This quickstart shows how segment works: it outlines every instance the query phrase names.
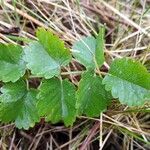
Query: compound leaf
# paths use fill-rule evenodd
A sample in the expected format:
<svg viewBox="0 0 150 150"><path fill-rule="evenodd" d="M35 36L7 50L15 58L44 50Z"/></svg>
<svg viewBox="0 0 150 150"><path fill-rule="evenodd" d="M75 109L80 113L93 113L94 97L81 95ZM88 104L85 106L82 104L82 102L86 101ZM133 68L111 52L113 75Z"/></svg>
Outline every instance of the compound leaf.
<svg viewBox="0 0 150 150"><path fill-rule="evenodd" d="M73 48L72 46L73 52L73 56L82 64L88 69L94 69L101 66L104 62L104 28L100 28L99 34L98 35L96 39L92 36L86 37L84 37L80 40L74 43Z"/></svg>
<svg viewBox="0 0 150 150"><path fill-rule="evenodd" d="M39 93L37 97L39 99L38 106L39 113L41 116L45 116L45 117L47 121L51 121L52 123L56 123L63 120L66 126L71 125L72 125L75 120L76 112L75 105L76 101L75 96L75 89L74 85L69 82L70 81L64 80L62 81L57 78L53 78L49 80L44 80L39 88Z"/></svg>
<svg viewBox="0 0 150 150"><path fill-rule="evenodd" d="M4 82L8 82L10 81L15 82L21 77L25 74L26 65L23 59L23 54L24 54L22 49L21 46L9 44L8 45L2 44L0 44L0 80L2 80Z"/></svg>
<svg viewBox="0 0 150 150"><path fill-rule="evenodd" d="M10 122L15 121L15 123L18 128L22 128L27 129L30 127L32 127L36 124L34 123L39 121L39 118L36 107L36 94L37 94L36 90L30 89L31 90L26 90L26 83L25 85L24 81L18 81L15 83L9 83L3 86L1 89L2 94L0 96L0 120L3 122Z"/></svg>
<svg viewBox="0 0 150 150"><path fill-rule="evenodd" d="M116 59L112 64L109 71L109 74L104 78L103 83L104 85L105 83L106 90L111 91L113 97L115 98L119 98L120 102L124 104L126 104L130 106L138 106L143 105L145 101L150 100L150 96L149 98L150 92L150 74L149 74L144 66L138 62L135 61L127 58L122 58L124 59Z"/></svg>
<svg viewBox="0 0 150 150"><path fill-rule="evenodd" d="M88 115L86 116L94 117L99 116L101 112L105 111L107 108L107 107L111 100L111 96L109 92L106 91L104 85L102 85L102 78L98 76L91 72L87 72L83 74L81 81L80 81L78 90L76 94L77 98L77 104L76 104L78 112L79 115L84 114Z"/></svg>

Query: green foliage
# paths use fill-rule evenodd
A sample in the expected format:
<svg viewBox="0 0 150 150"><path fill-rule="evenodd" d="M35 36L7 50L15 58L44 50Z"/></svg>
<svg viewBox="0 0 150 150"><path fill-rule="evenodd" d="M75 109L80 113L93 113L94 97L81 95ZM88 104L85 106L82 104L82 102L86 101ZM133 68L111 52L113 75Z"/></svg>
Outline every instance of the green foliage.
<svg viewBox="0 0 150 150"><path fill-rule="evenodd" d="M10 44L8 45L0 44L0 80L2 80L4 82L8 82L10 81L15 82L21 77L24 75L26 67L25 62L23 60L23 51L21 47L22 46L18 46Z"/></svg>
<svg viewBox="0 0 150 150"><path fill-rule="evenodd" d="M36 108L36 104L37 100L36 97L37 91L32 89L28 90L26 88L26 83L25 85L24 81L18 81L15 83L8 83L2 87L1 91L2 93L0 96L0 120L4 122L10 122L15 121L15 123L18 128L22 128L27 129L30 127L32 127L36 124L34 123L39 121L39 116Z"/></svg>
<svg viewBox="0 0 150 150"><path fill-rule="evenodd" d="M49 32L42 28L39 28L37 31L37 36L39 40L39 42L33 42L29 43L29 45L25 47L25 55L24 59L27 63L27 68L31 70L32 74L36 75L38 77L44 77L47 79L54 77L52 76L56 76L60 75L61 67L67 65L71 60L71 56L70 52L64 45L63 41L60 40L57 36L53 35L53 33L49 31Z"/></svg>
<svg viewBox="0 0 150 150"><path fill-rule="evenodd" d="M58 63L53 59L48 55L50 54L48 54L40 43L35 41L35 42L30 43L24 50L25 52L24 60L27 62L27 68L31 70L32 74L37 76L38 77L46 77L44 78L48 79L54 76L58 76L60 73L60 67Z"/></svg>
<svg viewBox="0 0 150 150"><path fill-rule="evenodd" d="M76 114L76 110L75 106L76 102L75 95L75 88L73 84L66 80L63 80L63 81L56 78L53 78L49 80L44 80L39 88L39 92L38 96L37 96L39 100L38 105L39 114L42 116L45 116L47 121L52 121L50 122L56 123L59 121L64 120L64 122L66 126L70 125L74 122Z"/></svg>
<svg viewBox="0 0 150 150"><path fill-rule="evenodd" d="M74 122L77 116L82 115L86 115L90 117L98 117L100 113L106 111L111 102L111 98L117 98L120 102L129 106L140 106L150 101L150 75L144 66L138 62L130 59L129 58L117 59L111 64L108 74L103 79L99 69L103 64L105 60L104 57L104 28L101 28L96 38L92 36L82 38L80 41L75 42L72 49L74 58L87 68L81 78L78 85L78 82L75 87L74 83L68 80L69 76L61 76L61 71L64 70L63 67L69 64L72 58L69 49L65 47L64 42L51 32L39 27L36 33L38 41L31 41L23 50L21 46L8 44L9 45L0 44L0 80L3 85L0 90L0 121L4 123L15 122L17 127L27 129L34 126L36 122L39 122L41 117L45 117L46 122L58 123L57 122L63 121L66 126L73 125ZM30 88L29 79L32 80L30 76L40 77L39 81L41 80L40 86L36 89Z"/></svg>
<svg viewBox="0 0 150 150"><path fill-rule="evenodd" d="M77 93L77 104L76 104L78 109L77 109L79 114L86 114L88 116L92 117L99 116L100 112L102 112L107 109L108 104L110 103L111 97L110 93L105 90L104 85L102 85L102 78L96 75L92 72L88 72L84 73L81 80L79 84L79 87Z"/></svg>
<svg viewBox="0 0 150 150"><path fill-rule="evenodd" d="M104 45L105 41L104 40L105 32L105 28L103 27L101 28L100 29L96 39L96 45L95 54L95 58L97 65L96 63L97 66L95 67L101 67L101 64L102 66L105 60L104 55Z"/></svg>
<svg viewBox="0 0 150 150"><path fill-rule="evenodd" d="M72 50L73 48L73 55L76 59L78 61L82 64L88 69L93 69L101 66L104 62L104 51L103 53L104 47L104 30L105 29L101 28L98 35L96 39L93 36L85 37L74 43Z"/></svg>
<svg viewBox="0 0 150 150"><path fill-rule="evenodd" d="M68 64L71 60L71 54L69 50L69 49L66 48L63 41L59 39L56 35L53 35L53 33L49 31L48 33L45 29L41 28L39 28L37 31L37 36L39 40L39 41L42 45L46 51L60 66L64 66Z"/></svg>
<svg viewBox="0 0 150 150"><path fill-rule="evenodd" d="M126 58L122 58L124 59L117 59L113 62L109 71L109 74L104 78L103 82L106 86L106 90L111 90L113 98L119 98L120 101L124 104L126 104L130 106L142 105L148 98L149 93L150 95L150 75L147 71L146 68L139 63L133 60Z"/></svg>

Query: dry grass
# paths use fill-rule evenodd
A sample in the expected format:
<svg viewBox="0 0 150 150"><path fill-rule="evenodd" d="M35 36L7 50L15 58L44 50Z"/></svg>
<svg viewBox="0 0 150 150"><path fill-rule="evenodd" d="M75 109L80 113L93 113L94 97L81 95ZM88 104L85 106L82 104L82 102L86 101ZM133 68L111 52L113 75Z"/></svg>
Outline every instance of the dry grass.
<svg viewBox="0 0 150 150"><path fill-rule="evenodd" d="M150 72L150 4L150 0L130 0L132 1L110 0L106 1L100 0L22 0L0 0L0 42L7 43L11 43L24 45L27 44L30 39L35 39L35 29L39 26L52 29L54 33L59 35L66 43L70 47L75 40L79 39L83 36L87 36L91 34L96 34L99 26L105 24L107 30L106 37L106 45L105 54L106 58L105 67L108 68L113 59L124 57L132 57L143 63L148 69ZM2 125L0 127L0 146L2 150L9 149L18 149L23 150L30 149L34 150L39 149L51 150L56 149L67 149L74 150L78 149L85 150L107 149L124 150L148 150L150 146L150 111L149 103L140 108L129 108L120 104L120 103L115 100L106 113L101 114L100 118L88 118L84 116L80 116L72 128L66 128L61 124L53 125L49 123L40 123L28 131L15 129L14 124ZM74 73L70 77L73 83L78 84L78 82L74 76ZM72 62L73 67L75 62ZM66 69L69 73L69 68Z"/></svg>

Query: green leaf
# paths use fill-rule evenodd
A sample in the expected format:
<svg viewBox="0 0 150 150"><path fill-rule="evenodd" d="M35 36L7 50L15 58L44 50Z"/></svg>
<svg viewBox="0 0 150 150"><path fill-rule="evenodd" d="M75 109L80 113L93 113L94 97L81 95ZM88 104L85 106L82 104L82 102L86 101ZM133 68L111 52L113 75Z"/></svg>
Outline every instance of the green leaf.
<svg viewBox="0 0 150 150"><path fill-rule="evenodd" d="M149 59L145 62L145 66L150 73L150 59Z"/></svg>
<svg viewBox="0 0 150 150"><path fill-rule="evenodd" d="M104 61L105 61L104 52L104 47L105 41L104 40L105 32L105 28L103 27L101 27L99 31L98 35L96 39L96 44L95 57L98 67L102 65L103 65Z"/></svg>
<svg viewBox="0 0 150 150"><path fill-rule="evenodd" d="M71 60L71 56L70 51L66 48L65 47L63 41L62 41L56 36L54 35L49 31L44 30L46 29L40 28L37 31L37 37L39 38L39 42L33 42L29 43L29 45L25 47L24 52L25 50L25 55L24 59L27 63L27 68L31 70L32 74L37 76L38 77L44 77L47 79L49 79L55 76L56 76L60 75L61 67L67 65Z"/></svg>
<svg viewBox="0 0 150 150"><path fill-rule="evenodd" d="M70 81L64 80L62 81L56 78L53 78L49 80L44 80L39 88L39 92L38 96L37 96L39 100L38 105L39 113L41 116L45 116L47 121L51 121L52 123L56 123L63 120L66 126L71 125L72 125L75 120L76 112L75 105L76 101L75 96L75 89L74 85L69 82Z"/></svg>
<svg viewBox="0 0 150 150"><path fill-rule="evenodd" d="M109 103L110 103L111 97L110 93L106 91L104 85L102 85L102 78L98 76L91 72L87 72L83 74L81 81L80 81L78 90L76 95L77 97L77 104L78 113L79 115L84 114L91 117L96 117L100 115L100 113L106 110Z"/></svg>
<svg viewBox="0 0 150 150"><path fill-rule="evenodd" d="M36 124L34 123L39 121L39 118L36 107L36 100L37 102L36 95L37 94L36 90L30 89L31 90L26 90L26 84L22 81L18 81L15 83L9 83L3 86L1 89L2 94L0 96L0 120L3 122L10 122L15 121L16 126L19 128L29 129L27 128L32 127Z"/></svg>
<svg viewBox="0 0 150 150"><path fill-rule="evenodd" d="M23 59L23 54L24 54L22 49L21 46L9 44L9 45L0 44L0 80L2 80L4 82L8 82L10 81L15 82L21 77L25 74L26 65Z"/></svg>
<svg viewBox="0 0 150 150"><path fill-rule="evenodd" d="M35 41L31 43L24 49L25 55L24 59L27 63L27 68L30 69L32 74L37 76L38 77L45 77L47 79L52 78L54 76L58 76L60 73L60 67L58 63L53 59L49 56L49 55L45 50L42 45L38 42Z"/></svg>
<svg viewBox="0 0 150 150"><path fill-rule="evenodd" d="M36 32L40 43L41 43L49 55L58 63L63 66L69 64L69 63L71 60L71 55L69 49L66 48L63 41L59 39L59 37L53 34L50 30L46 30L43 28L38 28L37 32Z"/></svg>
<svg viewBox="0 0 150 150"><path fill-rule="evenodd" d="M73 55L76 59L78 61L82 64L87 68L95 68L95 64L93 58L94 58L94 54L96 47L96 41L94 37L92 36L88 36L90 37L84 37L80 40L74 43L73 48L72 46L73 51Z"/></svg>
<svg viewBox="0 0 150 150"><path fill-rule="evenodd" d="M72 46L73 51L73 55L77 60L78 61L82 64L88 69L94 69L98 67L102 67L101 66L104 62L104 51L103 53L104 47L104 28L101 28L98 35L96 39L92 36L86 37L84 37L80 40L74 43L73 48Z"/></svg>
<svg viewBox="0 0 150 150"><path fill-rule="evenodd" d="M144 66L138 62L135 61L127 58L122 58L124 59L116 59L112 64L109 71L109 74L104 78L103 83L104 85L105 83L106 90L111 91L114 98L119 98L120 102L124 104L126 104L130 106L139 106L144 104L144 103L147 99L150 94L150 74L149 74Z"/></svg>

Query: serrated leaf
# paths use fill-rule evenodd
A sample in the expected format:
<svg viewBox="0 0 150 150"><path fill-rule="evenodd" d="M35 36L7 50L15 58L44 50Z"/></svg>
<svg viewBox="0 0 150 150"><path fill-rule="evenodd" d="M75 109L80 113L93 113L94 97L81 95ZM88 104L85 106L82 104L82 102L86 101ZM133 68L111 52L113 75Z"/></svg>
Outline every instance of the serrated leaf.
<svg viewBox="0 0 150 150"><path fill-rule="evenodd" d="M98 76L91 72L87 72L83 74L81 81L80 81L78 90L76 96L77 94L77 105L76 103L79 115L84 114L88 115L86 116L94 117L99 116L101 112L105 111L109 103L110 103L111 97L110 93L106 91L104 85L102 85L102 78Z"/></svg>
<svg viewBox="0 0 150 150"><path fill-rule="evenodd" d="M66 48L63 41L59 39L59 37L53 34L50 30L46 30L43 28L38 28L37 33L36 31L37 38L38 36L39 41L43 46L49 55L58 63L63 66L64 65L68 65L71 60L71 55L69 49Z"/></svg>
<svg viewBox="0 0 150 150"><path fill-rule="evenodd" d="M37 96L39 100L38 105L39 113L41 116L45 116L47 121L51 121L52 123L56 123L63 120L66 126L71 125L72 125L75 120L76 112L75 105L76 101L75 96L75 88L73 84L66 80L63 80L62 83L59 79L55 78L53 78L49 80L44 80L39 88L39 92L38 96Z"/></svg>
<svg viewBox="0 0 150 150"><path fill-rule="evenodd" d="M92 36L86 37L84 37L80 40L74 43L73 48L72 46L73 52L73 56L82 64L87 68L90 69L92 69L90 68L94 69L101 66L104 62L104 28L101 28L98 35L96 39Z"/></svg>
<svg viewBox="0 0 150 150"><path fill-rule="evenodd" d="M147 98L150 93L150 74L149 74L144 66L138 62L135 61L127 58L122 58L124 59L116 59L112 64L109 71L109 74L104 78L103 83L104 85L105 83L106 90L112 91L111 92L113 97L115 98L119 98L120 102L124 104L126 104L130 106L138 106L143 105Z"/></svg>
<svg viewBox="0 0 150 150"><path fill-rule="evenodd" d="M40 28L37 31L37 37L39 38L39 42L34 41L34 42L29 43L29 45L25 47L24 52L25 50L25 55L24 59L27 63L27 68L31 70L32 74L37 76L38 77L44 77L47 79L49 79L55 76L56 76L60 75L61 67L67 65L71 60L71 55L68 49L66 47L65 49L64 43L56 36L54 35L49 31L44 30L46 29Z"/></svg>
<svg viewBox="0 0 150 150"><path fill-rule="evenodd" d="M25 74L26 65L23 59L23 51L21 47L21 46L9 44L8 45L0 44L0 80L4 82L8 82L10 81L15 82L21 77Z"/></svg>
<svg viewBox="0 0 150 150"><path fill-rule="evenodd" d="M20 128L29 129L27 128L32 127L36 124L34 123L39 121L39 118L36 107L36 94L37 94L36 90L30 89L31 90L26 90L26 84L22 81L18 81L15 83L9 83L3 86L1 89L2 94L0 96L0 120L3 122L11 122L15 121L16 127Z"/></svg>
<svg viewBox="0 0 150 150"><path fill-rule="evenodd" d="M60 73L60 67L58 63L53 59L49 56L49 55L45 50L42 45L38 42L35 41L31 43L24 49L25 55L24 59L27 63L27 68L31 70L32 74L37 76L40 77L46 77L44 78L48 79L54 76L58 76Z"/></svg>

